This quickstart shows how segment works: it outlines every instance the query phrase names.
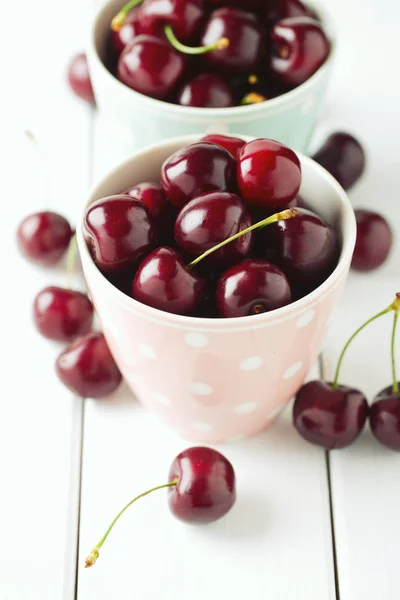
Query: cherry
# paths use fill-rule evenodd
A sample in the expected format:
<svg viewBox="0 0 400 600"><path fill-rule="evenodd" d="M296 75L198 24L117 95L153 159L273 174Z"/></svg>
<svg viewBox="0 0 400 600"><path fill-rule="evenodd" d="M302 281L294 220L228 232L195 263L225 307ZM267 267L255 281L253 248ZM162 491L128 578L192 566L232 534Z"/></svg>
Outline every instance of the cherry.
<svg viewBox="0 0 400 600"><path fill-rule="evenodd" d="M187 523L211 523L225 516L233 506L236 500L236 488L235 473L232 465L229 460L216 450L206 447L192 447L181 452L174 460L171 466L167 483L153 488L137 496L126 505L112 522L104 535L85 560L85 569L93 566L98 559L100 550L114 526L119 519L132 504L153 492L163 489L167 489L169 507L174 516Z"/></svg>
<svg viewBox="0 0 400 600"><path fill-rule="evenodd" d="M263 9L265 5L265 0L208 0L208 2L213 8L230 7L236 7L241 9L245 11L249 11L257 13L261 9Z"/></svg>
<svg viewBox="0 0 400 600"><path fill-rule="evenodd" d="M78 338L60 354L56 362L56 371L62 382L73 392L83 398L100 398L108 395L118 387L122 379L121 374L111 354L103 334L98 332L92 332Z"/></svg>
<svg viewBox="0 0 400 600"><path fill-rule="evenodd" d="M158 99L164 99L171 93L183 75L186 65L186 58L174 49L167 41L153 36L145 35L140 35L127 45L120 57L118 64L118 79L132 89L150 97Z"/></svg>
<svg viewBox="0 0 400 600"><path fill-rule="evenodd" d="M175 239L178 246L182 251L190 256L196 257L233 235L249 227L252 223L251 218L242 200L235 194L217 191L203 194L191 200L183 207L178 215L175 225ZM223 267L231 265L249 255L252 245L253 233L249 232L213 253L207 258L207 266Z"/></svg>
<svg viewBox="0 0 400 600"><path fill-rule="evenodd" d="M177 38L183 42L187 42L197 38L204 19L205 11L204 0L145 0L140 8L140 21L144 29L153 33L158 32L162 37L164 28L167 25L171 26Z"/></svg>
<svg viewBox="0 0 400 600"><path fill-rule="evenodd" d="M185 106L211 108L222 108L229 107L234 105L234 97L229 85L223 78L211 73L200 73L185 83L178 95L178 104Z"/></svg>
<svg viewBox="0 0 400 600"><path fill-rule="evenodd" d="M35 298L33 310L34 322L37 329L43 336L49 339L59 341L71 341L76 337L89 332L92 326L93 318L93 306L87 295L73 290L65 289L58 287L52 286L45 288L39 292Z"/></svg>
<svg viewBox="0 0 400 600"><path fill-rule="evenodd" d="M175 249L167 247L160 247L149 254L140 265L137 271L132 284L132 297L136 300L154 308L168 312L183 315L193 314L202 299L206 288L206 282L191 272L186 268L180 255Z"/></svg>
<svg viewBox="0 0 400 600"><path fill-rule="evenodd" d="M295 197L299 191L301 180L301 171L300 162L296 154L285 146L273 140L265 139L256 139L245 144L240 151L237 167L237 177L240 194L244 201L251 206L272 209L279 209L287 206Z"/></svg>
<svg viewBox="0 0 400 600"><path fill-rule="evenodd" d="M225 38L229 39L229 45L225 48L207 52L203 57L203 62L210 67L217 69L224 73L247 73L255 69L260 62L263 46L265 42L262 29L256 17L250 13L228 7L215 10L211 14L204 28L201 43L206 46Z"/></svg>
<svg viewBox="0 0 400 600"><path fill-rule="evenodd" d="M57 213L49 211L44 211L29 215L21 222L17 230L17 241L20 250L25 257L36 263L47 266L54 265L59 262L66 251L68 247L73 233L68 222L64 217Z"/></svg>
<svg viewBox="0 0 400 600"><path fill-rule="evenodd" d="M357 237L351 265L353 269L361 271L369 271L379 267L385 262L389 255L392 245L393 238L392 231L387 221L379 214L370 210L357 209L355 212L357 227Z"/></svg>
<svg viewBox="0 0 400 600"><path fill-rule="evenodd" d="M325 168L340 184L346 191L354 185L364 172L366 161L365 153L360 143L350 134L343 132L336 132L328 137L323 145L313 157L313 159Z"/></svg>
<svg viewBox="0 0 400 600"><path fill-rule="evenodd" d="M72 58L68 67L67 74L69 84L71 88L76 95L90 104L95 104L95 99L89 72L86 55L85 53L79 53Z"/></svg>
<svg viewBox="0 0 400 600"><path fill-rule="evenodd" d="M123 25L118 29L111 31L110 42L112 52L114 57L118 58L127 45L131 43L137 36L146 33L140 21L140 10L138 6L129 12Z"/></svg>
<svg viewBox="0 0 400 600"><path fill-rule="evenodd" d="M236 161L229 152L220 146L204 142L200 142L185 147L177 151L163 163L161 173L161 184L168 199L176 207L181 208L191 199L209 191L232 191L235 187L235 179Z"/></svg>
<svg viewBox="0 0 400 600"><path fill-rule="evenodd" d="M238 159L238 156L241 149L245 144L245 141L239 138L224 135L220 134L211 134L204 137L199 141L203 142L207 142L221 146L227 150L235 159Z"/></svg>
<svg viewBox="0 0 400 600"><path fill-rule="evenodd" d="M309 79L320 67L326 60L330 52L330 43L325 34L321 24L314 20L306 17L279 20L274 26L271 33L272 51L270 68L273 75L283 82L289 85L297 86Z"/></svg>
<svg viewBox="0 0 400 600"><path fill-rule="evenodd" d="M120 193L124 195L128 195L141 201L146 206L154 221L158 223L162 222L162 218L169 205L167 200L160 185L152 182L142 182L131 187Z"/></svg>
<svg viewBox="0 0 400 600"><path fill-rule="evenodd" d="M291 290L287 278L279 268L269 262L253 259L247 259L227 270L219 279L216 292L217 304L220 316L225 318L249 316L266 312L285 306L291 302Z"/></svg>
<svg viewBox="0 0 400 600"><path fill-rule="evenodd" d="M272 24L283 19L297 17L306 17L315 18L316 16L314 12L299 0L270 0L267 4L267 21Z"/></svg>

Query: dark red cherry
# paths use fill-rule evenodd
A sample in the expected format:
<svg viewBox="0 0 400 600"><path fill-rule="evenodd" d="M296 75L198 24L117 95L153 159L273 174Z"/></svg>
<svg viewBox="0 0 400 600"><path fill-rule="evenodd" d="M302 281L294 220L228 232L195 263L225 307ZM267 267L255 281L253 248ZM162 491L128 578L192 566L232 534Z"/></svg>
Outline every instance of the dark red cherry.
<svg viewBox="0 0 400 600"><path fill-rule="evenodd" d="M227 150L235 159L238 159L239 152L244 145L245 141L239 138L224 135L220 134L211 134L204 137L199 141L203 142L207 142L221 146Z"/></svg>
<svg viewBox="0 0 400 600"><path fill-rule="evenodd" d="M306 17L315 18L315 13L300 0L269 0L266 5L267 23L272 24L283 19L299 17Z"/></svg>
<svg viewBox="0 0 400 600"><path fill-rule="evenodd" d="M208 73L200 73L184 84L178 95L178 104L185 106L209 108L226 108L234 105L234 97L229 85L225 80L216 74Z"/></svg>
<svg viewBox="0 0 400 600"><path fill-rule="evenodd" d="M142 182L131 187L121 193L124 195L128 195L141 201L148 209L153 219L157 222L159 221L169 204L163 192L162 187L158 184L150 182Z"/></svg>
<svg viewBox="0 0 400 600"><path fill-rule="evenodd" d="M305 384L299 391L296 396L293 408L293 423L296 429L305 440L329 450L343 448L350 445L360 434L365 424L368 414L368 404L366 398L359 390L346 386L341 385L334 389L331 384L321 381L312 381Z"/></svg>
<svg viewBox="0 0 400 600"><path fill-rule="evenodd" d="M67 73L69 85L75 94L82 99L91 104L95 104L95 99L89 72L86 55L85 53L80 53L72 58L68 67Z"/></svg>
<svg viewBox="0 0 400 600"><path fill-rule="evenodd" d="M265 139L256 139L244 145L240 152L237 167L237 179L241 197L248 204L253 207L277 209L286 208L298 193L301 181L301 171L300 162L296 154L285 146L273 140Z"/></svg>
<svg viewBox="0 0 400 600"><path fill-rule="evenodd" d="M342 132L337 132L328 137L324 144L313 157L314 160L324 167L327 171L331 173L346 191L354 185L364 172L366 161L365 153L360 143L352 135Z"/></svg>
<svg viewBox="0 0 400 600"><path fill-rule="evenodd" d="M108 395L118 387L122 379L121 374L111 354L103 334L98 332L92 332L78 338L61 353L56 362L56 370L60 379L70 390L83 398L100 398Z"/></svg>
<svg viewBox="0 0 400 600"><path fill-rule="evenodd" d="M140 8L140 20L143 27L146 31L153 34L157 33L162 36L165 25L170 25L180 42L191 42L197 39L199 33L204 19L205 13L204 0L145 0Z"/></svg>
<svg viewBox="0 0 400 600"><path fill-rule="evenodd" d="M180 149L167 159L162 166L161 175L161 184L168 199L176 207L181 208L191 199L209 191L231 191L235 189L236 161L228 151L219 146L204 142L200 142Z"/></svg>
<svg viewBox="0 0 400 600"><path fill-rule="evenodd" d="M227 318L248 316L268 312L291 303L291 291L289 283L283 272L276 266L266 261L251 259L247 259L227 270L220 278L217 285L217 304L220 316Z"/></svg>
<svg viewBox="0 0 400 600"><path fill-rule="evenodd" d="M209 523L217 520L226 515L233 506L236 499L236 486L234 469L231 463L220 453L213 449L205 447L193 447L184 451L176 457L171 466L169 477L169 483L177 479L177 485L168 489L169 506L174 516L183 521L191 523Z"/></svg>
<svg viewBox="0 0 400 600"><path fill-rule="evenodd" d="M148 208L138 199L122 195L115 195L100 200L89 206L85 214L84 223L84 235L94 261L101 271L108 272L119 272L136 266L145 255L155 247L157 240L156 229Z"/></svg>
<svg viewBox="0 0 400 600"><path fill-rule="evenodd" d="M380 392L375 398L373 403L370 408L370 418L369 416L371 430L376 439L384 445L393 450L400 450L400 392L394 392L391 385ZM397 383L400 387L400 382Z"/></svg>
<svg viewBox="0 0 400 600"><path fill-rule="evenodd" d="M204 194L197 197L188 202L181 210L176 220L174 232L177 245L184 253L192 257L197 257L226 239L251 226L251 218L242 200L236 194L216 191ZM251 250L253 235L249 232L212 253L205 259L204 264L220 268L226 267L248 256Z"/></svg>
<svg viewBox="0 0 400 600"><path fill-rule="evenodd" d="M300 287L309 291L321 284L331 273L337 264L338 256L338 242L336 234L333 228L314 213L304 209L298 208L299 214L295 217L286 221L280 221L269 226L264 230L267 250L272 247L274 251L274 258L270 257L284 272L293 288Z"/></svg>
<svg viewBox="0 0 400 600"><path fill-rule="evenodd" d="M17 231L17 241L20 250L25 257L36 263L47 266L55 265L62 257L68 248L70 240L72 236L72 231L68 222L64 217L57 213L49 211L34 213L26 217L20 224Z"/></svg>
<svg viewBox="0 0 400 600"><path fill-rule="evenodd" d="M228 47L207 52L202 57L203 63L226 74L230 73L236 75L240 73L250 74L259 64L265 42L262 29L256 17L250 13L228 7L216 10L212 12L205 26L201 40L201 45L210 45L225 37L230 41Z"/></svg>
<svg viewBox="0 0 400 600"><path fill-rule="evenodd" d="M92 326L93 318L93 306L87 295L77 291L51 286L43 289L35 297L33 309L33 316L35 325L38 331L45 337L52 340L61 341L71 341L76 337L89 332Z"/></svg>
<svg viewBox="0 0 400 600"><path fill-rule="evenodd" d="M140 35L127 45L120 57L118 64L118 79L132 89L150 97L158 99L164 99L171 93L183 75L186 65L186 60L183 54L178 52L165 40L150 35Z"/></svg>
<svg viewBox="0 0 400 600"><path fill-rule="evenodd" d="M140 8L136 7L129 12L124 23L118 31L111 30L110 43L113 56L118 58L127 45L131 43L137 36L146 33L143 28L140 21Z"/></svg>
<svg viewBox="0 0 400 600"><path fill-rule="evenodd" d="M273 27L271 36L272 44L272 50L270 68L273 75L283 82L289 85L297 86L304 82L312 76L328 58L330 51L330 43L320 23L307 17L279 20Z"/></svg>
<svg viewBox="0 0 400 600"><path fill-rule="evenodd" d="M357 209L355 212L357 227L357 237L351 265L353 269L361 271L368 271L377 268L383 264L389 256L393 240L393 236L392 231L387 221L379 214L372 211L361 209Z"/></svg>
<svg viewBox="0 0 400 600"><path fill-rule="evenodd" d="M205 281L186 268L182 258L175 249L167 247L160 247L149 254L140 265L138 269L132 284L132 296L136 300L154 308L168 312L183 315L193 314L203 297L206 287Z"/></svg>
<svg viewBox="0 0 400 600"><path fill-rule="evenodd" d="M265 5L265 0L208 0L208 4L215 9L225 7L233 7L241 9L247 11L258 13L260 9L264 9Z"/></svg>

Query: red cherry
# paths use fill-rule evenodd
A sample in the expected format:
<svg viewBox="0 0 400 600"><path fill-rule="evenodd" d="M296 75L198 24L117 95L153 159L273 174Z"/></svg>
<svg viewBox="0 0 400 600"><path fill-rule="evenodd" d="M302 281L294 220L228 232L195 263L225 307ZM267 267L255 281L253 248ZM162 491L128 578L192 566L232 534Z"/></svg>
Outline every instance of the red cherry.
<svg viewBox="0 0 400 600"><path fill-rule="evenodd" d="M298 193L301 181L301 171L300 162L296 154L285 146L273 140L265 139L258 139L247 143L242 148L239 155L237 170L237 176L240 195L248 205L263 208L280 209L286 207L295 197Z"/></svg>
<svg viewBox="0 0 400 600"><path fill-rule="evenodd" d="M145 0L140 8L140 20L144 29L153 35L157 32L161 37L163 34L163 30L166 25L170 25L178 39L182 42L190 42L198 36L205 14L204 0Z"/></svg>
<svg viewBox="0 0 400 600"><path fill-rule="evenodd" d="M226 108L234 105L234 97L229 85L223 78L211 73L200 73L185 83L178 95L178 104L185 106L209 108Z"/></svg>
<svg viewBox="0 0 400 600"><path fill-rule="evenodd" d="M208 0L208 2L213 8L230 7L236 7L245 11L258 12L265 7L265 0Z"/></svg>
<svg viewBox="0 0 400 600"><path fill-rule="evenodd" d="M220 316L225 318L249 316L266 312L285 306L291 302L291 292L289 283L283 272L277 267L269 262L253 259L247 259L227 270L220 278L217 285L217 304Z"/></svg>
<svg viewBox="0 0 400 600"><path fill-rule="evenodd" d="M360 434L365 424L368 414L368 404L366 398L359 390L346 386L341 385L334 389L329 383L321 381L312 381L305 384L297 393L293 409L293 423L296 429L303 438L312 443L323 447L329 450L343 448L350 445Z"/></svg>
<svg viewBox="0 0 400 600"><path fill-rule="evenodd" d="M272 42L271 71L279 80L289 85L297 86L309 79L321 66L328 58L330 51L330 43L320 23L307 17L280 20L273 26L271 37Z"/></svg>
<svg viewBox="0 0 400 600"><path fill-rule="evenodd" d="M245 141L239 138L218 134L211 134L204 137L199 141L203 142L207 142L218 145L224 148L237 160L241 149L245 145Z"/></svg>
<svg viewBox="0 0 400 600"><path fill-rule="evenodd" d="M309 8L299 0L270 0L267 4L267 22L272 24L283 19L297 17L306 17L315 18L316 14Z"/></svg>
<svg viewBox="0 0 400 600"><path fill-rule="evenodd" d="M324 144L313 157L314 160L324 167L327 171L331 173L346 191L354 185L364 172L366 161L365 153L360 143L352 135L342 132L337 132L328 137Z"/></svg>
<svg viewBox="0 0 400 600"><path fill-rule="evenodd" d="M110 42L112 53L114 57L118 58L121 54L127 45L131 43L137 36L146 33L140 21L140 8L136 7L129 12L124 23L120 29L111 31Z"/></svg>
<svg viewBox="0 0 400 600"><path fill-rule="evenodd" d="M155 183L147 182L142 182L131 187L120 193L123 195L128 195L141 201L148 209L154 220L158 222L161 218L168 205L168 202L160 185Z"/></svg>
<svg viewBox="0 0 400 600"><path fill-rule="evenodd" d="M85 214L84 223L84 235L94 261L101 271L108 272L120 272L130 268L134 268L145 255L155 247L157 239L156 230L148 208L138 199L122 195L115 195L100 200L89 206Z"/></svg>
<svg viewBox="0 0 400 600"><path fill-rule="evenodd" d="M167 247L160 247L149 254L139 266L132 284L132 297L136 300L154 308L168 312L183 315L192 315L200 303L204 294L206 286L205 281L187 269L180 255L175 249Z"/></svg>
<svg viewBox="0 0 400 600"><path fill-rule="evenodd" d="M372 433L378 441L387 447L393 450L400 450L400 392L394 392L391 385L380 392L375 398L370 410L370 425ZM400 382L397 383L400 387Z"/></svg>
<svg viewBox="0 0 400 600"><path fill-rule="evenodd" d="M60 379L71 391L84 398L100 398L106 396L115 390L120 384L122 377L109 349L103 334L96 332L91 332L77 339L61 353L56 362L56 370Z"/></svg>
<svg viewBox="0 0 400 600"><path fill-rule="evenodd" d="M65 289L58 287L53 286L45 288L38 293L34 301L33 313L35 326L42 335L49 339L59 341L71 341L76 337L89 332L92 326L93 318L93 306L87 295L76 291Z"/></svg>
<svg viewBox="0 0 400 600"><path fill-rule="evenodd" d="M221 454L215 450L205 447L194 447L184 451L176 457L170 469L169 482L177 480L176 486L168 487L168 494L169 506L173 514L180 520L191 523L208 523L213 522L226 515L233 506L236 499L235 474L232 464Z"/></svg>
<svg viewBox="0 0 400 600"><path fill-rule="evenodd" d="M121 82L136 91L153 98L164 99L171 93L183 75L186 65L186 60L183 54L178 52L165 40L150 35L140 35L127 45L120 57L118 64L118 77Z"/></svg>
<svg viewBox="0 0 400 600"><path fill-rule="evenodd" d="M387 221L379 214L370 210L356 209L355 213L357 225L357 238L351 265L353 269L361 271L368 271L377 268L383 264L389 256L392 245L393 237L392 231Z"/></svg>
<svg viewBox="0 0 400 600"><path fill-rule="evenodd" d="M68 248L72 233L71 227L66 219L57 213L49 211L34 213L26 217L20 224L17 231L17 239L20 250L25 257L36 263L47 266L54 265L58 263Z"/></svg>
<svg viewBox="0 0 400 600"><path fill-rule="evenodd" d="M218 190L223 191L232 191L235 187L235 178L236 162L230 153L222 147L208 143L200 142L180 149L167 159L162 166L161 175L161 184L168 199L175 207L182 208L189 200L206 192Z"/></svg>
<svg viewBox="0 0 400 600"><path fill-rule="evenodd" d="M184 206L178 215L175 225L175 239L177 244L182 251L192 257L197 257L226 239L247 228L252 225L251 218L242 200L236 195L231 193L218 191L206 193L191 200ZM211 254L206 260L207 266L226 267L248 256L251 250L253 235L249 232Z"/></svg>
<svg viewBox="0 0 400 600"><path fill-rule="evenodd" d="M73 57L68 67L67 73L69 85L75 94L82 99L91 104L95 104L95 99L89 72L86 55L85 53L80 53Z"/></svg>

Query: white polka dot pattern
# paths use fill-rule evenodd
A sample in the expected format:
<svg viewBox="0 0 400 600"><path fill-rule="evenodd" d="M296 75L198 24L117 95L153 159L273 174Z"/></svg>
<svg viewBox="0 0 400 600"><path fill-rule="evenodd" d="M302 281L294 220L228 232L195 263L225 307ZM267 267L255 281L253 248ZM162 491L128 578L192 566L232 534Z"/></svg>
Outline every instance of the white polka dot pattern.
<svg viewBox="0 0 400 600"><path fill-rule="evenodd" d="M252 356L254 357L249 357L243 360L240 365L240 369L246 371L252 371L258 369L262 366L263 362L263 361L262 357L258 356Z"/></svg>

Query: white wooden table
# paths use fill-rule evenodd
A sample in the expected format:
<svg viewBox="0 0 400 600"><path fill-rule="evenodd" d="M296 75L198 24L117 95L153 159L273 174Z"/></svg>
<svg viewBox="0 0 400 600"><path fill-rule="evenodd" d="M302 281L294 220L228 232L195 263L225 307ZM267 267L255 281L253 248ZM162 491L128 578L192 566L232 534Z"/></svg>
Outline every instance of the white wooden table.
<svg viewBox="0 0 400 600"><path fill-rule="evenodd" d="M74 218L90 183L131 152L131 140L69 94L63 71L70 55L84 46L88 21L95 0L74 0L61 4L50 0L22 1L18 12L5 18L0 44L3 82L0 138L3 230L0 239L3 270L1 328L3 382L0 427L1 522L0 547L0 600L125 600L132 599L193 600L221 598L263 600L398 600L400 596L398 553L400 534L400 456L376 445L368 430L352 448L328 454L301 441L291 427L289 409L271 431L251 440L222 448L236 467L239 485L238 504L225 520L204 528L185 527L170 516L162 493L148 498L127 514L106 545L95 568L84 572L81 562L121 504L140 491L164 481L172 458L187 445L141 408L123 386L114 397L102 402L74 399L55 378L53 364L59 348L36 336L30 317L33 294L46 284L65 283L64 271L46 272L25 263L14 247L14 231L19 220L29 212L49 206ZM323 0L334 14L341 42L328 100L315 140L316 144L329 132L340 127L352 131L365 142L369 157L368 173L350 195L355 206L376 207L385 212L400 236L400 211L398 33L400 7L390 0ZM331 377L339 349L355 326L390 302L400 285L400 251L398 242L389 262L374 275L352 274L324 349L320 365L326 377ZM361 387L370 397L390 382L389 345L390 317L374 326L352 346L342 372L343 381ZM38 163L22 134L26 127L36 132L49 173L47 196L42 190Z"/></svg>

